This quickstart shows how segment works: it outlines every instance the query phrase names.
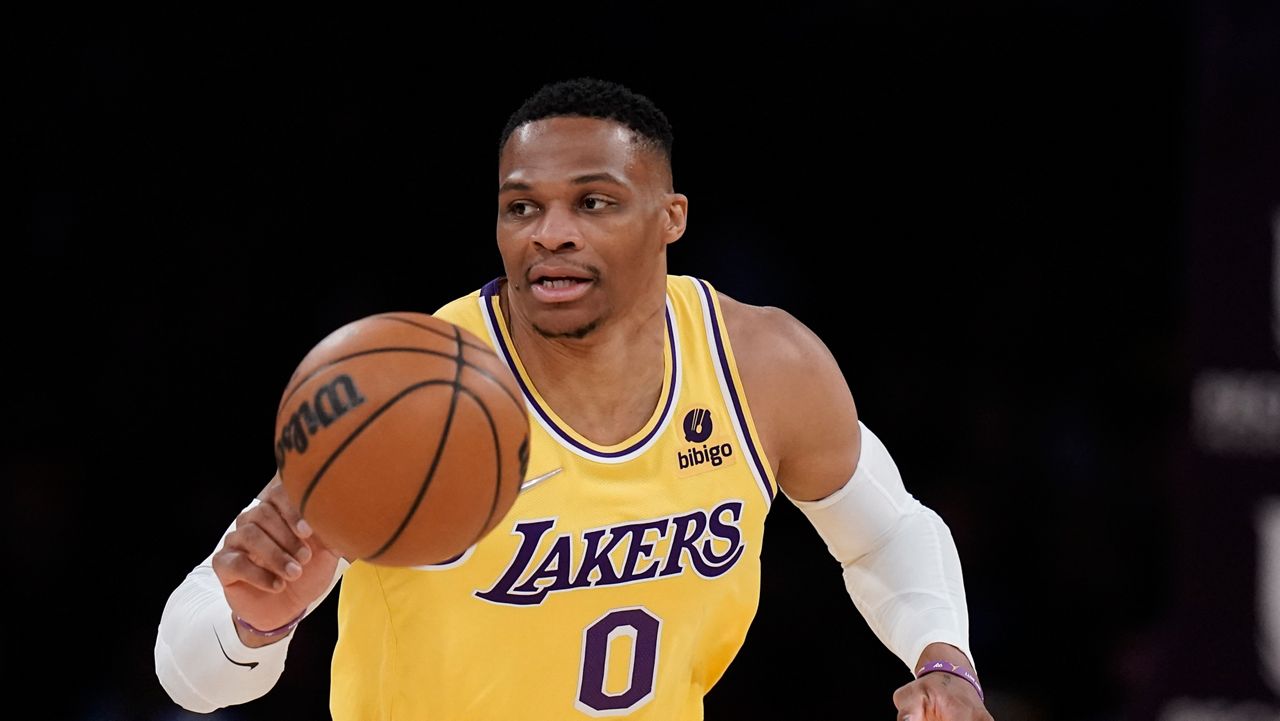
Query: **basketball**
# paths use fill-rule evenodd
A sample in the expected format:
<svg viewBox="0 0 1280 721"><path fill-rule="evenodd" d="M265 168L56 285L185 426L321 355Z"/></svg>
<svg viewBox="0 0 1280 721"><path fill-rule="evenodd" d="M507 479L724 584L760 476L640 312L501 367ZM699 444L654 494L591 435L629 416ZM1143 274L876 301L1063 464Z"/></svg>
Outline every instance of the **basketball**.
<svg viewBox="0 0 1280 721"><path fill-rule="evenodd" d="M369 316L344 325L325 337L305 355L286 385L275 422L275 457L288 496L324 543L346 557L389 566L437 565L460 556L500 522L517 497L527 464L529 423L517 382L503 360L475 335L442 319L422 313L396 312Z"/></svg>

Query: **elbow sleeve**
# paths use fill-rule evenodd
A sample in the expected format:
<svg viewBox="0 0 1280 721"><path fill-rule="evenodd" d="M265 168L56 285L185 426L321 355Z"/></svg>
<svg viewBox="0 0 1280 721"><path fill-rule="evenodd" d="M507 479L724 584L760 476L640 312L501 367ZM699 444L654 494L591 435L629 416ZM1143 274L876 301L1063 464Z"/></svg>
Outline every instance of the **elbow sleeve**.
<svg viewBox="0 0 1280 721"><path fill-rule="evenodd" d="M169 597L161 617L155 648L156 674L161 684L172 699L185 709L205 713L260 697L273 687L283 671L287 650L292 634L275 643L258 648L248 648L240 641L232 619L232 612L211 565L202 565L195 568Z"/></svg>
<svg viewBox="0 0 1280 721"><path fill-rule="evenodd" d="M257 648L247 647L240 641L224 591L213 569L211 554L202 564L194 568L168 598L159 623L155 648L156 676L173 701L188 710L205 713L261 697L274 686L282 674L292 633L273 643ZM328 596L349 564L341 559L327 590L305 609L308 615ZM235 526L233 522L215 549L215 553ZM256 498L248 508L260 502Z"/></svg>
<svg viewBox="0 0 1280 721"><path fill-rule="evenodd" d="M958 554L947 525L933 511L922 507L920 511L900 519L889 541L857 562L845 566L843 576L849 595L876 635L912 672L926 646L932 643L947 643L958 648L975 664L968 640L968 616Z"/></svg>
<svg viewBox="0 0 1280 721"><path fill-rule="evenodd" d="M823 500L809 502L792 500L820 534L833 557L841 563L846 588L853 602L880 641L912 670L927 644L941 642L956 646L974 663L968 640L968 617L960 560L950 530L942 519L907 492L897 468L884 445L865 426L861 426L862 452L855 474L843 487Z"/></svg>

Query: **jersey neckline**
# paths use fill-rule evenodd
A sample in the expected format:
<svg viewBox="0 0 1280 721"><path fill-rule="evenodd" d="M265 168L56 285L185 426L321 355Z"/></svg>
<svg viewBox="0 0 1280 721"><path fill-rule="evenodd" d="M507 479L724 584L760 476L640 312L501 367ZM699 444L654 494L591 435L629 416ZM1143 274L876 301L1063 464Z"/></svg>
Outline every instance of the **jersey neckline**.
<svg viewBox="0 0 1280 721"><path fill-rule="evenodd" d="M588 439L559 417L538 393L519 358L509 334L499 302L499 291L504 278L498 277L486 284L482 289L479 297L486 327L495 346L513 373L535 420L564 447L582 457L606 463L620 463L633 459L649 448L666 428L674 411L679 393L681 373L679 337L669 294L666 300L665 317L667 330L663 349L664 365L663 386L660 393L660 401L648 421L634 434L620 443L609 445L598 444Z"/></svg>

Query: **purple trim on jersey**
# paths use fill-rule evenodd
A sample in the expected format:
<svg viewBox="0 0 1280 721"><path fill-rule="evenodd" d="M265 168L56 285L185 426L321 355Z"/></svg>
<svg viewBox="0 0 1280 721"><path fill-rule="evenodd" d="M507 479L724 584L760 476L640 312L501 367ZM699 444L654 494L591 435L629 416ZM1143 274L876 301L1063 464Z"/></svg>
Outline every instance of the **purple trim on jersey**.
<svg viewBox="0 0 1280 721"><path fill-rule="evenodd" d="M628 454L650 442L663 426L663 421L672 408L676 391L676 382L678 357L674 334L674 323L668 307L666 311L667 333L672 355L671 375L669 381L669 391L663 408L657 422L645 437L623 450L605 452L596 450L578 441L561 428L539 404L521 374L517 371L514 356L501 331L500 320L490 299L498 295L501 278L497 278L486 284L481 291L481 296L486 299L484 306L494 329L497 342L522 391L528 402L545 422L561 439L582 451L601 458L617 458Z"/></svg>
<svg viewBox="0 0 1280 721"><path fill-rule="evenodd" d="M724 380L746 444L761 479L765 486L770 503L774 500L775 494L758 451L752 438L747 420L745 416L743 403L740 398L734 382L729 361L722 338L716 308L709 286L703 280L695 279L703 295L711 322L713 334L713 340L723 373Z"/></svg>

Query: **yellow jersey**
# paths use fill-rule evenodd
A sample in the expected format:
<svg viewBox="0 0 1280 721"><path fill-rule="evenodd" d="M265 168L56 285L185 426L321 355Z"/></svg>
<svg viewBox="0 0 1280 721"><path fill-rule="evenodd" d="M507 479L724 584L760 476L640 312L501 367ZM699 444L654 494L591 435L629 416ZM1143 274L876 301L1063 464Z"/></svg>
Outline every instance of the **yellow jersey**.
<svg viewBox="0 0 1280 721"><path fill-rule="evenodd" d="M633 437L611 447L595 444L565 424L537 393L512 344L498 302L499 279L435 312L486 340L510 365L521 387L531 420L528 477L513 507L498 527L457 559L435 566L389 568L356 561L342 576L338 609L339 633L332 664L331 712L336 720L558 720L601 717L671 721L702 719L703 696L720 678L740 648L757 609L764 522L777 488L747 405L715 291L706 281L685 276L668 276L664 384L654 414Z"/></svg>

